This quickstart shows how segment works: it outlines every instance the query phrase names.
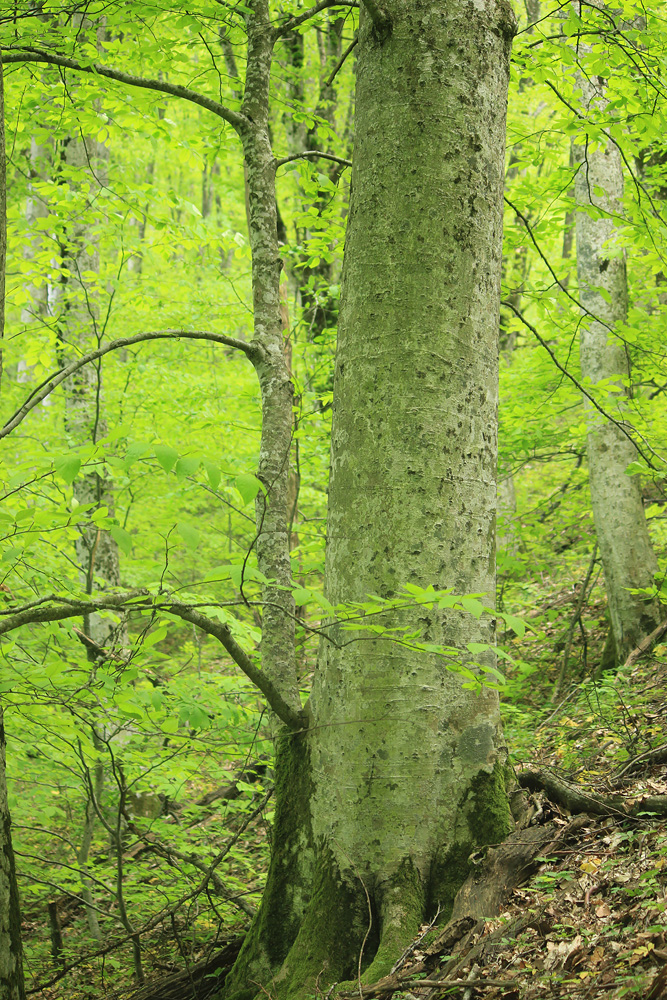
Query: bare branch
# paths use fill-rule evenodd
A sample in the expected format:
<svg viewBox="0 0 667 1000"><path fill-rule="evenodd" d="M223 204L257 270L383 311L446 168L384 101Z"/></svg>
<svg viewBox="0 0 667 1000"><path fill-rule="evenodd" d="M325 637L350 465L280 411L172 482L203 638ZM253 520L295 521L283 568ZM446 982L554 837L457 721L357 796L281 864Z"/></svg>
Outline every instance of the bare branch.
<svg viewBox="0 0 667 1000"><path fill-rule="evenodd" d="M255 664L233 637L228 625L213 620L184 604L168 602L154 604L154 606L193 624L202 630L218 639L237 665L264 695L269 705L280 719L292 730L299 730L307 728L307 720L305 715L288 705L273 683Z"/></svg>
<svg viewBox="0 0 667 1000"><path fill-rule="evenodd" d="M323 10L333 7L339 7L358 8L360 3L355 0L319 0L321 1L299 15L291 18L286 22L278 27L274 31L274 37L278 38L290 32Z"/></svg>
<svg viewBox="0 0 667 1000"><path fill-rule="evenodd" d="M184 339L212 341L240 350L253 362L259 359L261 351L257 345L223 335L205 331L168 330L148 332L116 340L104 345L73 361L49 377L31 393L28 398L0 429L0 439L9 435L37 405L41 402L59 385L82 367L113 351L149 340Z"/></svg>
<svg viewBox="0 0 667 1000"><path fill-rule="evenodd" d="M323 88L327 88L330 87L339 71L358 42L358 35L355 35L351 43L343 53L327 79L323 84Z"/></svg>
<svg viewBox="0 0 667 1000"><path fill-rule="evenodd" d="M636 449L638 453L651 468L655 467L648 456L644 453L632 435L623 424L615 419L605 410L601 407L595 399L573 375L560 362L550 347L537 330L509 300L502 300L501 304L512 310L517 317L533 334L541 345L545 349L556 366L577 388L591 403L606 420L615 425L622 434L626 436Z"/></svg>
<svg viewBox="0 0 667 1000"><path fill-rule="evenodd" d="M304 151L304 152L293 154L275 161L275 165L276 169L284 164L303 158L323 158L340 164L347 167L352 167L352 161L323 151Z"/></svg>
<svg viewBox="0 0 667 1000"><path fill-rule="evenodd" d="M512 203L505 195L503 200L514 212L524 225L528 234L540 257L547 267L551 275L558 286L573 303L586 315L603 326L613 334L615 330L589 310L574 296L569 292L566 286L558 277L548 259L538 243L530 222L517 206Z"/></svg>
<svg viewBox="0 0 667 1000"><path fill-rule="evenodd" d="M3 64L35 62L50 64L98 76L139 88L153 90L186 100L210 111L230 124L239 133L249 125L248 119L243 115L230 109L218 102L184 86L161 80L139 77L95 63L86 65L64 56L29 47L19 49L1 46Z"/></svg>

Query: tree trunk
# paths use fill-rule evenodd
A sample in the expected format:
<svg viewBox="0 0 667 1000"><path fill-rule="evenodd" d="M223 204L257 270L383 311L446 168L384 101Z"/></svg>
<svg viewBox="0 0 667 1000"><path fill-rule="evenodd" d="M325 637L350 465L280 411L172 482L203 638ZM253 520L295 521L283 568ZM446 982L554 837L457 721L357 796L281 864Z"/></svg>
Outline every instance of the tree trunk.
<svg viewBox="0 0 667 1000"><path fill-rule="evenodd" d="M63 362L99 343L101 338L98 282L87 275L99 274L100 266L97 236L89 223L89 214L85 213L72 222L62 252L62 277L52 296L52 310L57 322ZM65 427L73 448L79 448L87 442L95 443L107 433L103 396L101 362L81 368L68 382L65 399ZM120 582L118 547L109 532L89 524L81 527L76 543L76 553L85 591L92 594L97 587L104 589L117 587ZM104 171L107 150L95 140L84 137L66 140L62 156L67 168L77 172L74 181L69 173L66 177L72 186L84 176L90 185L91 199L99 193L98 178ZM113 489L103 475L94 470L78 476L73 483L74 494L79 504L93 504L95 509L105 505L112 516L114 512ZM121 637L122 631L108 618L91 615L84 618L84 632L99 646L109 647Z"/></svg>
<svg viewBox="0 0 667 1000"><path fill-rule="evenodd" d="M326 575L327 594L332 604L398 595L405 583L484 594L487 604L494 599L497 373L505 114L513 14L501 0L444 5L436 0L393 0L385 5L393 26L383 32L361 6L352 205L346 247L336 372ZM265 897L225 990L226 997L250 998L267 989L273 998L298 998L362 970L369 981L386 973L427 915L439 905L446 916L470 868L469 855L480 845L502 840L511 827L506 792L507 767L495 691L470 692L438 656L332 626L322 647L308 711L309 731L284 736L278 753L274 849ZM465 658L467 642L493 642L493 624L467 615L417 608L383 624L414 627L428 642L458 646Z"/></svg>
<svg viewBox="0 0 667 1000"><path fill-rule="evenodd" d="M0 702L0 1000L25 1000L20 908L11 830L11 818L9 809L6 778L6 745L3 710ZM6 244L6 163L4 117L4 82L2 62L0 57L0 346L4 335L5 305Z"/></svg>
<svg viewBox="0 0 667 1000"><path fill-rule="evenodd" d="M2 706L0 706L0 1000L25 1000L22 953L20 908L11 835L11 822L8 804L5 768L5 736Z"/></svg>
<svg viewBox="0 0 667 1000"><path fill-rule="evenodd" d="M575 181L577 266L580 302L586 313L581 326L580 345L581 372L594 386L605 379L607 384L600 401L606 411L622 424L625 418L630 364L628 349L613 331L627 319L627 284L625 254L614 247L615 219L622 216L623 175L620 151L611 139L595 148L576 144L573 151L578 170ZM637 451L628 436L585 400L588 430L587 439L591 501L603 568L617 662L622 661L659 622L658 603L629 592L629 588L652 588L657 565L648 532L638 477L624 474L629 464L637 459ZM580 72L578 79L584 112L599 114L606 104L604 79Z"/></svg>

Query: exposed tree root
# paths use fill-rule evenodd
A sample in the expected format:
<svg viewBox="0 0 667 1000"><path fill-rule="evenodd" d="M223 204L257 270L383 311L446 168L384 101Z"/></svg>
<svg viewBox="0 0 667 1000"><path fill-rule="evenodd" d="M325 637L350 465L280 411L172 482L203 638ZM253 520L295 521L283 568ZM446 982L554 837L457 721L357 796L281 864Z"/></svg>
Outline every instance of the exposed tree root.
<svg viewBox="0 0 667 1000"><path fill-rule="evenodd" d="M450 921L426 949L422 961L404 971L399 970L374 983L352 990L340 991L330 994L340 1000L352 1000L356 997L367 998L383 998L411 987L433 987L434 994L445 985L470 988L470 980L461 977L462 968L496 946L501 938L512 937L540 918L533 915L522 917L510 926L505 925L479 939L485 928L484 918L497 915L512 891L529 880L541 865L540 859L570 840L587 821L588 816L577 816L563 828L552 823L517 831L495 848L489 850L458 892ZM442 954L451 954L444 968L440 963ZM417 980L414 976L426 973L426 978Z"/></svg>
<svg viewBox="0 0 667 1000"><path fill-rule="evenodd" d="M660 640L667 630L667 619L661 623L648 635L641 641L637 647L630 652L625 661L624 666L628 667L632 665L643 655L651 649L654 644Z"/></svg>

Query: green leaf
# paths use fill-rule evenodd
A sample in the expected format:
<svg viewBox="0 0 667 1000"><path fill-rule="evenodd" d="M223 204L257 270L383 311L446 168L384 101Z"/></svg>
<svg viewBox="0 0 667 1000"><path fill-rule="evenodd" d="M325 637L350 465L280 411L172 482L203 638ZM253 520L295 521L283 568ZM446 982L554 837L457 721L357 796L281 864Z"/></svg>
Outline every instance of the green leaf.
<svg viewBox="0 0 667 1000"><path fill-rule="evenodd" d="M525 623L519 618L513 615L505 614L503 617L506 623L515 633L518 637L522 637L525 635L526 627Z"/></svg>
<svg viewBox="0 0 667 1000"><path fill-rule="evenodd" d="M204 729L209 728L210 722L208 714L197 706L188 706L188 718L191 727L197 729Z"/></svg>
<svg viewBox="0 0 667 1000"><path fill-rule="evenodd" d="M335 614L335 610L332 604L322 595L317 592L313 592L312 596L315 602L328 614L333 616Z"/></svg>
<svg viewBox="0 0 667 1000"><path fill-rule="evenodd" d="M64 480L67 485L71 485L78 473L81 467L81 462L80 458L74 455L66 455L54 458L53 462L56 473Z"/></svg>
<svg viewBox="0 0 667 1000"><path fill-rule="evenodd" d="M293 596L296 606L300 607L306 605L311 600L313 596L310 590L298 587L293 590Z"/></svg>
<svg viewBox="0 0 667 1000"><path fill-rule="evenodd" d="M192 456L188 456L179 459L176 463L175 468L176 475L180 479L185 479L186 477L194 475L200 464L200 458Z"/></svg>
<svg viewBox="0 0 667 1000"><path fill-rule="evenodd" d="M157 445L154 449L155 456L163 469L167 473L169 473L175 464L178 458L178 452L170 446L166 445Z"/></svg>
<svg viewBox="0 0 667 1000"><path fill-rule="evenodd" d="M195 527L185 522L178 522L177 527L177 531L181 536L185 544L189 549L194 550L197 548L200 542L200 533Z"/></svg>
<svg viewBox="0 0 667 1000"><path fill-rule="evenodd" d="M163 640L167 634L167 628L165 625L161 625L156 629L145 637L143 643L144 647L150 647Z"/></svg>
<svg viewBox="0 0 667 1000"><path fill-rule="evenodd" d="M495 667L483 664L477 664L485 673L490 674L496 678L502 686L506 684L506 679L502 672Z"/></svg>
<svg viewBox="0 0 667 1000"><path fill-rule="evenodd" d="M127 450L123 464L126 472L128 471L132 464L142 457L148 450L148 445L144 442L135 442L130 444Z"/></svg>
<svg viewBox="0 0 667 1000"><path fill-rule="evenodd" d="M217 490L221 480L221 473L218 467L207 461L204 466L210 485L213 490Z"/></svg>
<svg viewBox="0 0 667 1000"><path fill-rule="evenodd" d="M133 542L132 535L123 528L118 525L111 525L109 529L110 534L121 550L125 555L129 555L132 548Z"/></svg>
<svg viewBox="0 0 667 1000"><path fill-rule="evenodd" d="M478 599L465 596L460 598L460 603L462 607L476 618L479 619L484 610L484 607Z"/></svg>
<svg viewBox="0 0 667 1000"><path fill-rule="evenodd" d="M254 500L261 489L265 496L267 495L266 489L257 477L252 474L242 474L235 479L235 486L243 499L244 505Z"/></svg>
<svg viewBox="0 0 667 1000"><path fill-rule="evenodd" d="M458 607L460 603L460 599L458 595L449 594L449 595L442 596L438 602L438 608L442 610Z"/></svg>

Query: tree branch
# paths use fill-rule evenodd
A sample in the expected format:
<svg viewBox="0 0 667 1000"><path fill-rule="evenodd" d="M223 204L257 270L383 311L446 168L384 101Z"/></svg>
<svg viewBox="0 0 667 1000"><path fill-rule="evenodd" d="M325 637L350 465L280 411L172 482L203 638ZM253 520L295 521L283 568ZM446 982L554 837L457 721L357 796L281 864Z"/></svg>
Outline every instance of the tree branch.
<svg viewBox="0 0 667 1000"><path fill-rule="evenodd" d="M546 256L537 241L529 220L505 195L503 200L515 213L525 226L528 234L540 257L545 264L554 280L560 289L564 292L568 299L574 303L582 312L593 320L601 325L611 333L616 335L612 327L589 310L574 296L570 293L565 285L558 277Z"/></svg>
<svg viewBox="0 0 667 1000"><path fill-rule="evenodd" d="M595 399L564 366L560 363L555 354L536 329L510 301L502 300L501 305L511 309L517 317L533 334L541 345L545 349L556 366L577 388L591 403L604 418L616 426L620 432L626 436L650 468L655 468L652 462L641 449L633 437L621 422L617 421L599 405Z"/></svg>
<svg viewBox="0 0 667 1000"><path fill-rule="evenodd" d="M163 331L149 332L115 340L73 361L45 380L34 390L23 404L0 429L0 439L9 435L23 420L29 412L33 409L59 385L82 367L112 351L150 340L179 339L204 340L219 343L242 351L253 363L260 358L261 351L257 345L223 335L202 331L167 330Z"/></svg>
<svg viewBox="0 0 667 1000"><path fill-rule="evenodd" d="M355 36L350 44L344 52L333 69L329 76L323 84L323 88L327 88L330 87L339 71L358 42L358 35Z"/></svg>
<svg viewBox="0 0 667 1000"><path fill-rule="evenodd" d="M319 0L321 1L300 15L292 17L282 25L274 29L274 37L278 38L288 33L298 27L306 21L325 9L341 6L351 8L358 8L360 3L355 0Z"/></svg>
<svg viewBox="0 0 667 1000"><path fill-rule="evenodd" d="M352 161L323 151L304 151L304 152L293 154L275 161L275 165L276 169L281 166L301 158L324 158L348 167L352 167Z"/></svg>
<svg viewBox="0 0 667 1000"><path fill-rule="evenodd" d="M189 606L175 602L154 603L154 607L185 620L218 639L237 665L264 695L268 703L278 717L292 730L301 730L307 728L307 719L304 713L294 710L284 699L271 680L255 664L233 637L228 625L212 620Z"/></svg>
<svg viewBox="0 0 667 1000"><path fill-rule="evenodd" d="M190 623L218 639L239 668L262 693L270 707L286 726L294 731L299 731L307 728L307 718L304 712L297 711L285 701L275 685L261 670L233 637L228 625L210 619L188 605L170 601L159 602L149 596L148 590L143 589L86 601L53 596L53 600L60 602L60 606L28 606L0 611L0 636L28 624L62 620L104 610L154 609L163 611ZM145 600L136 601L144 596Z"/></svg>
<svg viewBox="0 0 667 1000"><path fill-rule="evenodd" d="M50 64L98 76L139 88L153 90L186 100L210 111L230 124L238 132L243 131L249 124L248 119L243 115L230 109L218 102L184 86L155 79L139 77L95 63L86 65L67 57L28 47L20 49L1 46L3 64L34 62Z"/></svg>

